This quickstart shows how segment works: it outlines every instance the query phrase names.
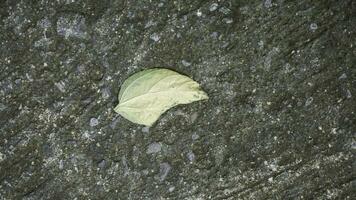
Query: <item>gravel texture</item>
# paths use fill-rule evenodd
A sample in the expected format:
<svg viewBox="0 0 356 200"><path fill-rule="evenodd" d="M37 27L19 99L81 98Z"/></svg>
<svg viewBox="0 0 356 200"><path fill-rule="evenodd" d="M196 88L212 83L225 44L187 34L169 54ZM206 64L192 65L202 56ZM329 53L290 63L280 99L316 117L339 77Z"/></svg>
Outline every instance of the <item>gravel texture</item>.
<svg viewBox="0 0 356 200"><path fill-rule="evenodd" d="M336 1L322 1L302 0L298 1L276 0L195 1L97 0L0 0L0 200L25 199L29 200L50 199L244 199L354 199L356 138L356 2L352 0ZM113 111L118 102L117 97L120 86L126 78L138 71L155 67L171 68L196 80L209 95L209 100L175 107L168 111L150 128L131 123Z"/></svg>

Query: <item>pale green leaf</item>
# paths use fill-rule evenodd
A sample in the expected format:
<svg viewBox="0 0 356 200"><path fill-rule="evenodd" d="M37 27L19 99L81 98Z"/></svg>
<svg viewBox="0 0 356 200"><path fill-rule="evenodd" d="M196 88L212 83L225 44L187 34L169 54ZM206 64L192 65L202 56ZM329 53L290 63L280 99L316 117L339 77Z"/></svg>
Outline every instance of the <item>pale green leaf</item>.
<svg viewBox="0 0 356 200"><path fill-rule="evenodd" d="M119 94L119 103L114 110L121 115L132 122L139 124L150 126L166 111L172 107L181 104L185 104L209 98L206 93L200 89L199 84L188 77L167 69L160 69L156 68L154 69L150 69L139 72L133 75L126 80L121 87Z"/></svg>

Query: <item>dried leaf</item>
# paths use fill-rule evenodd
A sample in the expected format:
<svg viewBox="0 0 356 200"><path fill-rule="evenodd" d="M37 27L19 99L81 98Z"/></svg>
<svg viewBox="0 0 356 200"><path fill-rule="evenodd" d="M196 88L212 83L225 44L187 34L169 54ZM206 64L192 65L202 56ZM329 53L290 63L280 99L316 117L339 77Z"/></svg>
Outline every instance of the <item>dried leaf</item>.
<svg viewBox="0 0 356 200"><path fill-rule="evenodd" d="M206 93L200 89L199 84L188 77L167 69L157 69L149 69L137 73L128 78L123 84L119 93L119 103L114 110L121 115L132 122L143 125L150 126L166 111L172 107L181 104L185 104L209 98Z"/></svg>

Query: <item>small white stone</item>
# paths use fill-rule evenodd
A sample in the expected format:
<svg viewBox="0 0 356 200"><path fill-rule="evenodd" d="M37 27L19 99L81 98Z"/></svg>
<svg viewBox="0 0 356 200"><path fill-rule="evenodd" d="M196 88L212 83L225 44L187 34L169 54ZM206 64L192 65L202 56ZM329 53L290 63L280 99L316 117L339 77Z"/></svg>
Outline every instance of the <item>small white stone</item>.
<svg viewBox="0 0 356 200"><path fill-rule="evenodd" d="M309 29L313 32L318 29L318 25L315 23L311 23L309 28L311 28Z"/></svg>
<svg viewBox="0 0 356 200"><path fill-rule="evenodd" d="M195 112L190 116L190 120L193 124L195 122L198 117L198 113L196 112Z"/></svg>
<svg viewBox="0 0 356 200"><path fill-rule="evenodd" d="M154 33L150 36L150 40L151 39L156 42L158 42L160 40L160 36L156 33Z"/></svg>
<svg viewBox="0 0 356 200"><path fill-rule="evenodd" d="M214 39L218 38L218 33L217 32L213 32L211 35L211 37L215 38Z"/></svg>
<svg viewBox="0 0 356 200"><path fill-rule="evenodd" d="M307 106L311 105L313 101L313 97L310 97L306 100L305 105L306 106Z"/></svg>
<svg viewBox="0 0 356 200"><path fill-rule="evenodd" d="M145 28L148 28L156 24L156 23L151 20L149 21L145 24Z"/></svg>
<svg viewBox="0 0 356 200"><path fill-rule="evenodd" d="M260 40L258 43L259 47L262 48L264 47L264 41Z"/></svg>
<svg viewBox="0 0 356 200"><path fill-rule="evenodd" d="M63 94L65 91L65 83L62 81L55 83L55 85Z"/></svg>
<svg viewBox="0 0 356 200"><path fill-rule="evenodd" d="M200 17L202 16L202 13L199 9L196 14L199 18Z"/></svg>
<svg viewBox="0 0 356 200"><path fill-rule="evenodd" d="M346 89L346 96L348 99L352 97L351 91L348 89Z"/></svg>
<svg viewBox="0 0 356 200"><path fill-rule="evenodd" d="M0 151L0 162L4 160L5 158L4 153L3 155Z"/></svg>
<svg viewBox="0 0 356 200"><path fill-rule="evenodd" d="M181 63L186 67L190 66L191 64L191 63L185 60L182 60Z"/></svg>
<svg viewBox="0 0 356 200"><path fill-rule="evenodd" d="M90 126L93 127L97 126L99 123L98 119L94 118L91 118L90 121Z"/></svg>
<svg viewBox="0 0 356 200"><path fill-rule="evenodd" d="M159 178L161 181L165 180L165 179L170 171L172 167L171 168L170 164L165 162L166 163L161 163L160 166Z"/></svg>
<svg viewBox="0 0 356 200"><path fill-rule="evenodd" d="M175 189L174 185L173 187L172 185L169 189L169 192L173 192Z"/></svg>
<svg viewBox="0 0 356 200"><path fill-rule="evenodd" d="M200 136L196 133L193 133L192 138L192 140L196 140L199 139Z"/></svg>
<svg viewBox="0 0 356 200"><path fill-rule="evenodd" d="M59 162L59 166L58 166L60 170L62 170L64 166L63 161L64 160L60 160Z"/></svg>
<svg viewBox="0 0 356 200"><path fill-rule="evenodd" d="M272 6L272 0L265 0L264 2L264 6L267 8L271 8Z"/></svg>
<svg viewBox="0 0 356 200"><path fill-rule="evenodd" d="M142 132L147 133L149 133L149 127L146 126L142 128Z"/></svg>
<svg viewBox="0 0 356 200"><path fill-rule="evenodd" d="M146 153L149 154L157 153L161 151L161 144L156 142L154 142L150 144L147 149Z"/></svg>
<svg viewBox="0 0 356 200"><path fill-rule="evenodd" d="M191 163L194 162L195 158L195 154L194 153L190 151L189 153L188 151L187 157L188 159Z"/></svg>
<svg viewBox="0 0 356 200"><path fill-rule="evenodd" d="M337 79L341 80L342 79L346 79L347 77L348 76L344 73Z"/></svg>
<svg viewBox="0 0 356 200"><path fill-rule="evenodd" d="M353 141L350 146L352 150L356 150L356 141Z"/></svg>
<svg viewBox="0 0 356 200"><path fill-rule="evenodd" d="M212 13L214 11L218 8L218 4L216 3L214 3L210 5L209 9Z"/></svg>
<svg viewBox="0 0 356 200"><path fill-rule="evenodd" d="M103 89L101 92L103 100L104 99L108 99L110 96L110 90L108 89Z"/></svg>
<svg viewBox="0 0 356 200"><path fill-rule="evenodd" d="M230 13L232 11L228 8L224 7L221 7L220 6L219 11L226 15Z"/></svg>
<svg viewBox="0 0 356 200"><path fill-rule="evenodd" d="M233 23L233 20L228 18L224 18L223 20L226 24L230 24Z"/></svg>

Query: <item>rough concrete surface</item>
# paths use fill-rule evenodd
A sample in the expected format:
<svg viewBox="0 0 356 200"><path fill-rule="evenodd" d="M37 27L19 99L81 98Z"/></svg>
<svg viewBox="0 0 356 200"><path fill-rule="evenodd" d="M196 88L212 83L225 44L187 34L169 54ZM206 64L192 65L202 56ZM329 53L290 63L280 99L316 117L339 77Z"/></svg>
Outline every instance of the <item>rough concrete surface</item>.
<svg viewBox="0 0 356 200"><path fill-rule="evenodd" d="M278 0L253 1L243 0L200 0L194 1L180 0L100 0L0 0L0 199L194 199L355 199L356 103L356 1ZM138 71L154 67L169 68L187 75L197 81L209 95L209 100L175 107L167 112L150 128L131 123L113 111L118 102L117 97L120 86L126 78Z"/></svg>

